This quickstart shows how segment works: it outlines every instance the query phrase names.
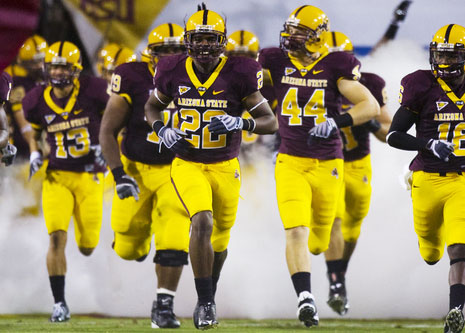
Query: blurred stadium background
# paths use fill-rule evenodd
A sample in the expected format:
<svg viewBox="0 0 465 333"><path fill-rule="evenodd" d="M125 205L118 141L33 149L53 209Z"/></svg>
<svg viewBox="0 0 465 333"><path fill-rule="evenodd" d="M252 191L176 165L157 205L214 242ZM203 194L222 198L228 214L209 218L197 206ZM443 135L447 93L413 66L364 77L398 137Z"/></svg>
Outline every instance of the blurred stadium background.
<svg viewBox="0 0 465 333"><path fill-rule="evenodd" d="M349 267L347 284L350 303L349 318L439 318L443 316L448 302L448 261L445 257L435 267L427 266L420 258L413 228L410 197L402 182L403 173L414 154L395 150L372 139L373 187L372 205L363 227L359 244ZM284 235L276 204L273 169L269 155L258 154L255 164L244 172L242 193L236 225L232 233L229 256L219 283L217 298L219 318L295 318L296 300L286 266L284 254ZM434 32L443 25L453 23L464 25L465 2L461 0L414 0L395 40L385 45L372 55L366 55L387 29L399 0L374 1L366 0L314 0L306 3L322 8L330 18L332 30L342 31L350 37L362 62L362 71L376 72L387 81L390 113L396 112L399 83L403 76L417 69L429 69L427 46ZM198 1L187 0L42 0L38 32L50 42L65 39L75 42L86 54L84 65L89 73L94 70L97 49L105 42L121 43L139 51L144 48L147 33L155 26L169 21L183 25L184 19L196 10ZM18 212L31 201L30 194L3 169L0 192L0 261L2 265L0 276L0 313L49 312L52 300L45 264L48 237L42 217L18 217ZM112 233L110 226L109 203L105 208L100 245L89 259L79 254L70 234L67 250L68 264L66 295L72 313L86 313L95 312L113 315L148 317L156 287L153 264L149 258L144 263L126 262L118 258L111 249ZM292 10L305 3L293 0L206 0L207 7L226 16L229 33L242 28L258 35L262 47L277 45L282 24ZM328 286L323 256L313 257L312 286L321 318L337 317L326 305ZM177 294L174 312L183 317L190 316L196 300L191 268L186 266Z"/></svg>

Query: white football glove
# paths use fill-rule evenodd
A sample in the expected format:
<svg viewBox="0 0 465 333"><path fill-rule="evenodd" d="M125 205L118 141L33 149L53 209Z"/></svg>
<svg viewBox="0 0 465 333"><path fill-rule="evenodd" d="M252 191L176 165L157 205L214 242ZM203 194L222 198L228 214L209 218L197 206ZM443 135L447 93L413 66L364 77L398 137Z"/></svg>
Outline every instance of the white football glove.
<svg viewBox="0 0 465 333"><path fill-rule="evenodd" d="M226 134L230 132L234 132L243 129L243 121L241 117L236 117L228 115L220 115L212 118L211 122L208 126L209 132L216 134Z"/></svg>
<svg viewBox="0 0 465 333"><path fill-rule="evenodd" d="M100 145L91 145L90 148L92 152L93 150L94 156L94 163L101 167L104 167L106 164Z"/></svg>
<svg viewBox="0 0 465 333"><path fill-rule="evenodd" d="M43 159L41 153L37 151L33 151L30 155L30 165L29 180L31 179L34 174L38 171L43 164Z"/></svg>
<svg viewBox="0 0 465 333"><path fill-rule="evenodd" d="M309 134L312 136L325 139L330 137L332 134L336 132L338 128L336 123L333 118L329 118L325 121L317 125L311 129L310 128Z"/></svg>

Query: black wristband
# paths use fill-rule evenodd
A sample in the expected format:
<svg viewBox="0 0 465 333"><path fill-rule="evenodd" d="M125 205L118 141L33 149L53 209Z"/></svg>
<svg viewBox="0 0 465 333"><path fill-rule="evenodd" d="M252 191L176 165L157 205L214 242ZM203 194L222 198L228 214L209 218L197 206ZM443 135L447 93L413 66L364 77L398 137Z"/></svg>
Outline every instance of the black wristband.
<svg viewBox="0 0 465 333"><path fill-rule="evenodd" d="M159 120L157 120L152 123L152 128L157 135L158 135L159 132L162 127L164 127L164 125L163 121Z"/></svg>
<svg viewBox="0 0 465 333"><path fill-rule="evenodd" d="M242 129L248 131L252 132L255 128L256 124L255 120L251 118L245 119L243 117L243 125Z"/></svg>
<svg viewBox="0 0 465 333"><path fill-rule="evenodd" d="M334 120L338 128L342 128L352 126L353 124L353 120L352 116L348 113L344 113L334 118Z"/></svg>
<svg viewBox="0 0 465 333"><path fill-rule="evenodd" d="M115 180L119 179L125 175L126 174L122 166L118 166L120 167L116 167L112 169L111 170L111 171Z"/></svg>

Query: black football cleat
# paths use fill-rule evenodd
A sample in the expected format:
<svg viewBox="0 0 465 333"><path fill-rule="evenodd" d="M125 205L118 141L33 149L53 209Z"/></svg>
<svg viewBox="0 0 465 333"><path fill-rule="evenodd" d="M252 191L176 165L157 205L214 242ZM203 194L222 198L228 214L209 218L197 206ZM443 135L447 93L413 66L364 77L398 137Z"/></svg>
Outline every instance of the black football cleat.
<svg viewBox="0 0 465 333"><path fill-rule="evenodd" d="M305 327L317 326L319 323L319 318L313 295L308 292L302 292L299 296L299 300L297 314L299 320L304 323Z"/></svg>
<svg viewBox="0 0 465 333"><path fill-rule="evenodd" d="M151 328L180 328L180 322L176 317L173 311L173 302L172 298L165 297L167 298L162 298L154 301L152 306L151 315Z"/></svg>
<svg viewBox="0 0 465 333"><path fill-rule="evenodd" d="M455 308L450 310L445 318L444 333L461 333L464 327L465 323L464 316L462 310L458 307Z"/></svg>
<svg viewBox="0 0 465 333"><path fill-rule="evenodd" d="M349 308L348 300L346 292L345 283L343 282L337 282L335 283L330 283L329 295L327 303L331 309L340 315L343 316L348 312Z"/></svg>
<svg viewBox="0 0 465 333"><path fill-rule="evenodd" d="M205 330L218 327L218 322L216 319L216 306L214 302L210 302L203 304L197 303L193 315L193 319L195 327L200 330Z"/></svg>

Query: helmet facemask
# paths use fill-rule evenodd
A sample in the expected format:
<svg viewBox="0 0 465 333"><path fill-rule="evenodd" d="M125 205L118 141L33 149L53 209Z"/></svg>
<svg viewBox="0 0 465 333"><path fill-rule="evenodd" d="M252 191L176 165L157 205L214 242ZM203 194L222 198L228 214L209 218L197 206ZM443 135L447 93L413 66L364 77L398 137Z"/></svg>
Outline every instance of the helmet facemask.
<svg viewBox="0 0 465 333"><path fill-rule="evenodd" d="M453 80L463 75L464 74L465 58L465 49L463 44L459 43L454 44L448 43L442 43L432 42L430 45L430 62L433 75L447 81Z"/></svg>
<svg viewBox="0 0 465 333"><path fill-rule="evenodd" d="M185 46L181 42L180 37L165 37L163 43L159 43L149 44L147 47L147 51L150 56L152 65L155 67L158 62L158 58L160 57L173 55L180 54L184 53L186 50Z"/></svg>
<svg viewBox="0 0 465 333"><path fill-rule="evenodd" d="M39 53L35 55L34 55L33 59L29 60L20 60L19 59L18 64L27 70L28 76L29 77L35 81L40 81L44 80L44 59L45 55L43 53Z"/></svg>
<svg viewBox="0 0 465 333"><path fill-rule="evenodd" d="M51 63L45 63L45 72L48 80L53 87L60 88L64 88L74 84L74 80L78 78L81 71L81 69L69 63L66 63L66 58L64 63L59 63L59 61L54 61Z"/></svg>
<svg viewBox="0 0 465 333"><path fill-rule="evenodd" d="M280 48L286 52L302 52L307 55L311 56L315 53L319 52L324 45L324 41L321 35L323 32L328 30L327 25L319 26L317 30L311 29L303 25L294 23L288 20L284 25L284 29L280 32Z"/></svg>
<svg viewBox="0 0 465 333"><path fill-rule="evenodd" d="M224 33L213 31L203 31L202 32L200 28L198 31L187 31L185 35L185 44L190 56L200 63L209 63L217 59L224 51L226 43L226 37Z"/></svg>

